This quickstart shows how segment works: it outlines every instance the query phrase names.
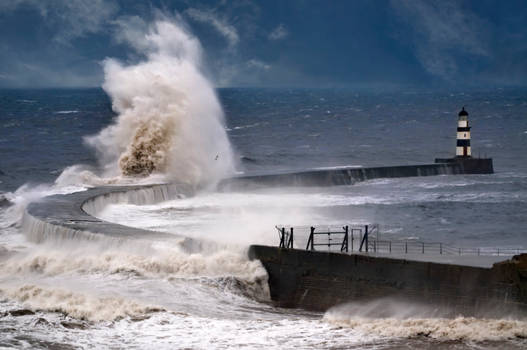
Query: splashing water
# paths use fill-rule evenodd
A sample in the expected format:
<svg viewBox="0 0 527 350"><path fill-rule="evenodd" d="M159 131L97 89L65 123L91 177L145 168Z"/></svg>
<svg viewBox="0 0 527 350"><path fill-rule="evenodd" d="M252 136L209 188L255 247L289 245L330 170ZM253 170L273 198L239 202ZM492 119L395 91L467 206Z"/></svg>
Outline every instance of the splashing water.
<svg viewBox="0 0 527 350"><path fill-rule="evenodd" d="M104 169L104 176L143 176L162 173L170 180L200 185L214 183L232 173L234 169L234 156L223 125L224 116L214 89L201 71L201 47L197 39L193 37L179 25L170 20L158 20L143 36L126 36L131 45L147 60L128 66L114 59L104 60L105 81L103 87L113 101L113 110L119 114L115 123L101 131L98 135L88 138L87 143L96 149Z"/></svg>
<svg viewBox="0 0 527 350"><path fill-rule="evenodd" d="M326 312L324 316L325 321L336 326L350 328L359 333L371 336L397 338L412 338L421 336L444 341L474 341L478 342L491 341L497 341L509 339L524 339L527 335L527 324L526 320L506 319L480 318L459 316L452 318L443 316L446 310L436 309L430 305L421 305L417 303L408 303L389 298L385 298L363 303L349 303L333 307Z"/></svg>
<svg viewBox="0 0 527 350"><path fill-rule="evenodd" d="M113 109L118 115L114 123L93 136L85 138L86 143L96 150L102 172L79 164L67 167L55 181L54 185L23 186L14 193L7 193L2 197L15 204L5 213L1 213L2 219L10 224L18 222L27 204L47 195L77 191L86 187L113 184L140 184L166 182L180 182L198 186L212 186L220 180L233 174L235 167L233 152L225 130L223 112L213 87L202 72L202 50L199 41L174 20L164 18L155 22L143 32L135 28L124 35L128 44L145 58L136 64L126 65L114 59L106 59L104 63L105 79L103 87L112 100Z"/></svg>
<svg viewBox="0 0 527 350"><path fill-rule="evenodd" d="M112 296L93 296L82 293L69 291L61 288L44 287L28 284L18 287L13 287L9 288L3 287L0 291L0 295L5 296L19 301L23 303L32 310L37 310L59 312L81 320L97 321L118 319L129 316L140 316L153 312L164 311L159 307L151 305L145 305L138 302Z"/></svg>

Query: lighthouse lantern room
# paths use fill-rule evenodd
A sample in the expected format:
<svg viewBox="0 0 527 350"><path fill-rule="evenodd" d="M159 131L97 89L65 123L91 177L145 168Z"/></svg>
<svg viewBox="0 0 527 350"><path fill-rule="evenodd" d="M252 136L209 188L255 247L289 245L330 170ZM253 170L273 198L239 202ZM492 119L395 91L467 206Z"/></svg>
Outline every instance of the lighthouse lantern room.
<svg viewBox="0 0 527 350"><path fill-rule="evenodd" d="M456 157L471 157L470 134L470 127L468 121L468 113L464 108L459 112L458 117L457 138Z"/></svg>

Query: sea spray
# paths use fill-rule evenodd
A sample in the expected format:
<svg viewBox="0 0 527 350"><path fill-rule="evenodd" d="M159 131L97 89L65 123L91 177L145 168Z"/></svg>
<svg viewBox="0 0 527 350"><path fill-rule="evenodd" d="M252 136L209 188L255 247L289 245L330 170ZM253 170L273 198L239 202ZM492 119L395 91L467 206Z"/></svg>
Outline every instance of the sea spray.
<svg viewBox="0 0 527 350"><path fill-rule="evenodd" d="M38 200L43 197L56 194L63 194L76 192L84 190L86 189L80 186L68 185L64 186L58 185L48 185L44 184L33 186L25 184L13 192L9 192L5 194L5 198L12 204L0 212L0 228L4 228L13 225L20 225L25 210L28 204Z"/></svg>
<svg viewBox="0 0 527 350"><path fill-rule="evenodd" d="M103 87L111 98L113 109L118 115L113 124L105 128L97 135L86 138L87 144L95 148L102 170L82 165L73 165L65 169L52 185L24 185L15 192L2 194L3 198L14 205L1 213L0 221L5 225L19 224L28 203L48 195L78 191L86 187L113 184L145 184L171 181L182 182L195 186L213 185L223 178L233 174L235 166L233 154L224 126L224 114L213 87L202 72L202 51L199 41L194 37L175 19L164 18L155 22L144 32L127 28L127 41L144 59L136 64L127 65L114 59L105 59L104 64L105 79Z"/></svg>
<svg viewBox="0 0 527 350"><path fill-rule="evenodd" d="M158 173L165 174L169 180L200 185L214 183L234 172L234 156L224 126L223 112L213 87L202 72L201 47L199 41L174 20L162 19L157 21L144 33L122 35L146 59L135 64L127 65L114 59L105 59L104 64L105 79L103 87L111 98L113 109L118 115L114 123L95 136L87 138L87 143L96 149L106 177L119 176L145 176Z"/></svg>
<svg viewBox="0 0 527 350"><path fill-rule="evenodd" d="M71 245L67 249L53 248L49 245L43 245L11 257L7 260L0 263L0 275L37 273L47 276L52 276L74 272L91 274L96 273L114 274L123 273L144 277L160 278L181 277L218 277L233 276L252 281L266 279L266 272L259 261L249 261L245 252L219 251L208 255L200 254L188 254L174 247L161 250L149 248L139 252L135 246L131 248L122 246L117 249L103 249L98 246L85 244L83 248L74 249Z"/></svg>
<svg viewBox="0 0 527 350"><path fill-rule="evenodd" d="M191 283L196 280L200 285L206 285L215 290L256 300L269 301L269 293L266 272L260 262L248 260L246 252L220 251L210 254L188 254L174 247L154 248L123 245L117 249L106 249L94 244L87 244L80 248L63 249L66 247L54 248L47 243L22 252L14 253L0 263L0 280L5 281L11 280L11 276L23 277L23 280L59 280L68 279L73 276L99 278L96 276L106 276L110 279L142 280L146 279L172 281L176 283ZM17 292L5 294L9 299L20 300ZM35 301L40 303L39 298Z"/></svg>
<svg viewBox="0 0 527 350"><path fill-rule="evenodd" d="M434 310L431 306L412 303L403 303L387 298L368 302L343 304L332 308L325 313L324 320L329 323L337 326L350 328L354 331L372 337L406 338L427 337L443 341L456 341L460 340L481 342L488 341L497 341L516 338L523 339L527 336L527 324L526 320L480 318L459 316L451 318L438 316L443 312L439 310Z"/></svg>

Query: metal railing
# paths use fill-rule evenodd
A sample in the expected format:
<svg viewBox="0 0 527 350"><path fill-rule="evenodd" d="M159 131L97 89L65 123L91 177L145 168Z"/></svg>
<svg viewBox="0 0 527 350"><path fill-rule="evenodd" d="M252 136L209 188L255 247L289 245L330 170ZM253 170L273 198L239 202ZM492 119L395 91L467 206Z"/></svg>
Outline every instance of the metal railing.
<svg viewBox="0 0 527 350"><path fill-rule="evenodd" d="M403 240L396 241L388 240L374 240L369 242L370 244L370 251L378 253L420 254L435 255L462 255L485 256L501 256L499 255L508 256L524 253L527 253L527 250L518 248L477 248L457 247L438 242L430 242Z"/></svg>
<svg viewBox="0 0 527 350"><path fill-rule="evenodd" d="M311 250L339 251L344 253L355 252L369 252L387 254L413 254L436 255L461 255L484 256L510 256L523 253L527 253L527 249L515 248L475 248L457 247L439 242L428 242L404 239L379 239L379 225L348 225L340 227L314 226L281 227L276 226L280 239L279 248L293 248Z"/></svg>
<svg viewBox="0 0 527 350"><path fill-rule="evenodd" d="M322 246L327 248L327 250L334 250L335 246L342 252L357 251L361 252L363 251L368 252L371 247L369 237L374 233L378 232L378 225L347 225L342 227L322 227L317 228L313 226L307 227L292 227L288 228L275 226L278 231L280 240L279 245L280 248L292 248L295 246L305 246L307 250L314 250ZM295 241L295 232L300 232L300 234Z"/></svg>

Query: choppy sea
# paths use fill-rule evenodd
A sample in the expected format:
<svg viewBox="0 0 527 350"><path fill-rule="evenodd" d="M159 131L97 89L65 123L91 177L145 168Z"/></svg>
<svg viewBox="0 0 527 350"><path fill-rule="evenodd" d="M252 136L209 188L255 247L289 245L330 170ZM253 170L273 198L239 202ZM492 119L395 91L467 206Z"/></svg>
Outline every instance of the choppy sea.
<svg viewBox="0 0 527 350"><path fill-rule="evenodd" d="M74 180L54 183L65 168L79 164L96 172L98 155L86 145L85 137L98 133L116 119L109 97L100 89L60 90L1 90L0 100L0 348L255 348L482 349L521 349L527 347L527 319L482 319L467 317L441 318L425 305L402 305L387 298L366 304L344 305L322 313L276 308L270 303L266 272L258 261L248 261L245 251L251 243L278 244L274 225L377 223L383 232L409 239L439 241L458 247L527 249L527 89L497 89L490 91L427 92L412 90L392 92L304 89L221 89L217 91L225 116L225 128L236 155L238 172L252 173L348 166L361 167L432 163L435 157L446 158L454 155L457 114L464 105L472 127L472 155L493 158L495 174L443 176L372 180L353 185L324 188L279 188L228 192L204 191L194 196L151 205L116 204L105 207L98 216L122 224L220 242L225 249L201 254L188 254L162 241L147 247L127 246L104 246L73 240L34 243L28 240L19 223L26 204L45 195L83 190L87 184Z"/></svg>

